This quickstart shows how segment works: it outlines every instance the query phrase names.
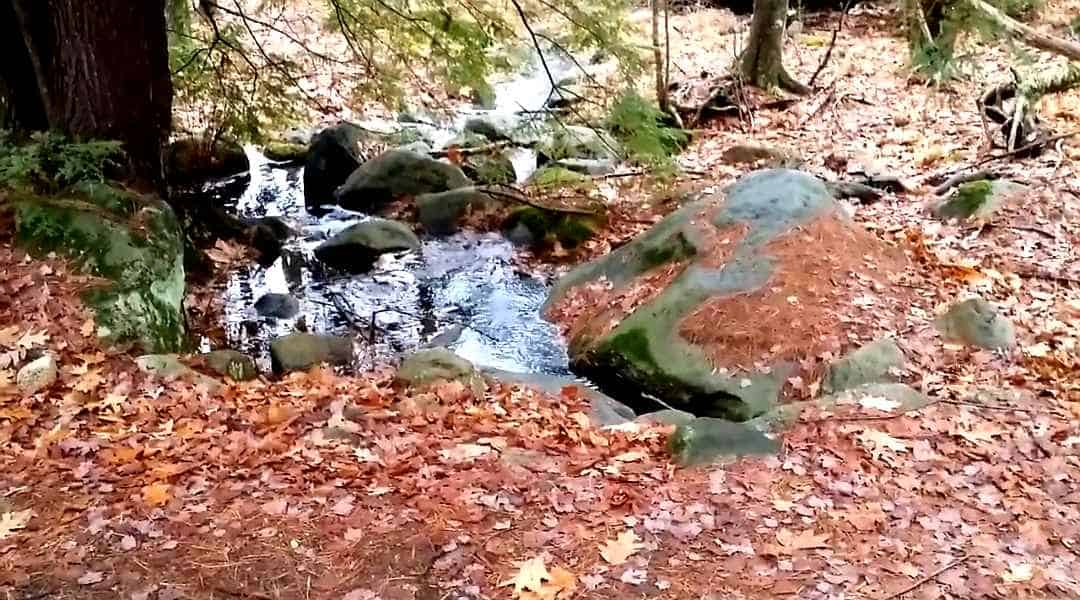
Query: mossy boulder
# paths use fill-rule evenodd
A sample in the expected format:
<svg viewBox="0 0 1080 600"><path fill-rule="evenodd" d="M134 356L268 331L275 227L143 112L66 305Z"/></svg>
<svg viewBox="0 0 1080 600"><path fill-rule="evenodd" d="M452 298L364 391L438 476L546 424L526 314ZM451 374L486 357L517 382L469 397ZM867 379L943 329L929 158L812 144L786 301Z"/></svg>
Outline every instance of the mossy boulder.
<svg viewBox="0 0 1080 600"><path fill-rule="evenodd" d="M345 208L370 213L375 212L389 202L399 197L441 192L469 186L471 182L458 166L436 160L430 157L403 150L390 150L366 162L353 172L335 194L338 204Z"/></svg>
<svg viewBox="0 0 1080 600"><path fill-rule="evenodd" d="M506 230L524 229L528 235L517 239L532 245L542 245L557 242L565 248L573 248L594 236L603 224L603 218L597 215L551 210L533 206L521 206L511 212L504 224Z"/></svg>
<svg viewBox="0 0 1080 600"><path fill-rule="evenodd" d="M945 338L981 348L993 350L1006 350L1015 347L1016 343L1015 329L1011 321L1001 315L993 305L981 298L972 298L954 305L943 315L935 321L935 325Z"/></svg>
<svg viewBox="0 0 1080 600"><path fill-rule="evenodd" d="M185 184L212 178L224 177L244 172L249 169L249 162L243 147L236 141L224 139L214 140L206 140L198 138L184 138L171 143L166 151L166 170L169 181L180 184Z"/></svg>
<svg viewBox="0 0 1080 600"><path fill-rule="evenodd" d="M985 219L991 216L1011 199L1028 191L1027 186L1007 180L980 180L960 185L951 195L940 202L933 209L934 215L943 220L956 219L962 220Z"/></svg>
<svg viewBox="0 0 1080 600"><path fill-rule="evenodd" d="M136 194L102 184L86 184L53 198L16 192L9 197L15 209L17 241L35 256L54 252L69 257L82 271L104 278L108 283L85 292L83 299L94 312L99 336L111 343L134 342L146 352L172 352L180 350L186 341L183 308L185 277L183 257L183 236L175 215L167 204L156 197Z"/></svg>
<svg viewBox="0 0 1080 600"><path fill-rule="evenodd" d="M360 165L363 159L361 152L361 144L366 138L366 131L355 124L343 122L335 126L325 129L316 135L311 142L304 170L304 187L305 203L309 210L335 202L334 193Z"/></svg>
<svg viewBox="0 0 1080 600"><path fill-rule="evenodd" d="M419 195L415 200L418 219L426 231L433 234L442 235L454 233L463 219L472 212L490 209L502 206L502 202L482 190L472 187L466 187L440 193Z"/></svg>
<svg viewBox="0 0 1080 600"><path fill-rule="evenodd" d="M473 154L465 158L462 169L466 176L481 185L512 185L518 180L513 162L505 152L500 150Z"/></svg>
<svg viewBox="0 0 1080 600"><path fill-rule="evenodd" d="M751 455L764 455L776 453L779 449L779 443L758 429L749 425L710 417L702 417L678 426L669 439L668 446L673 458L679 465L688 466L707 464L723 458Z"/></svg>
<svg viewBox="0 0 1080 600"><path fill-rule="evenodd" d="M773 338L764 342L755 338L755 319L804 321L821 312L858 310L844 287L829 295L821 289L821 281L851 279L851 270L861 268L863 251L884 257L881 263L859 275L873 279L876 273L904 262L903 253L886 245L848 219L820 180L792 170L764 170L743 178L722 192L700 196L621 248L571 271L554 287L545 307L546 314L559 315L558 306L573 290L598 283L608 296L590 300L584 312L577 307L573 324L562 323L568 334L571 368L635 407L654 407L653 395L676 409L740 422L766 412L776 404L786 380L804 362L822 351L804 334L774 327ZM661 265L671 273L659 283L649 283L644 290L656 290L629 309L621 308L621 292L633 293L641 279L657 273ZM822 248L824 242L845 249L854 244L860 247L858 261L842 262L832 255L839 250ZM811 247L800 239L808 235L822 242ZM774 358L764 359L776 345L783 347ZM643 395L637 404L626 390ZM882 292L888 294L887 279L882 279Z"/></svg>
<svg viewBox="0 0 1080 600"><path fill-rule="evenodd" d="M381 255L392 252L418 250L421 246L420 241L408 225L397 221L378 218L371 218L360 223L350 226L316 248L315 255L320 261L340 269L351 272L364 272L371 268Z"/></svg>
<svg viewBox="0 0 1080 600"><path fill-rule="evenodd" d="M830 365L822 388L828 393L837 392L865 384L894 381L896 377L893 373L904 366L904 355L893 339L885 338L866 345Z"/></svg>
<svg viewBox="0 0 1080 600"><path fill-rule="evenodd" d="M286 142L272 142L263 147L263 154L270 160L278 162L291 163L300 163L305 162L309 154L309 145Z"/></svg>
<svg viewBox="0 0 1080 600"><path fill-rule="evenodd" d="M258 369L254 360L251 356L235 350L217 350L209 353L204 356L207 366L216 373L222 376L226 376L236 381L248 381L258 377Z"/></svg>
<svg viewBox="0 0 1080 600"><path fill-rule="evenodd" d="M556 164L552 166L546 166L539 169L529 178L528 185L541 188L548 188L579 185L590 181L589 177L582 173Z"/></svg>
<svg viewBox="0 0 1080 600"><path fill-rule="evenodd" d="M319 364L342 365L350 363L353 358L353 342L349 337L304 333L297 332L275 339L270 343L271 364L275 373L306 370Z"/></svg>

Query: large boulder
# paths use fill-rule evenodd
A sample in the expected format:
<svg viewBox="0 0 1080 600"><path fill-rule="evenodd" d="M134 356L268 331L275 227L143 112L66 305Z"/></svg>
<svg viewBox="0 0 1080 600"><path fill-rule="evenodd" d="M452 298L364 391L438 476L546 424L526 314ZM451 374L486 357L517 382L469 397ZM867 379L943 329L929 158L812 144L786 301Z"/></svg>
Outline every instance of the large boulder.
<svg viewBox="0 0 1080 600"><path fill-rule="evenodd" d="M304 176L304 187L305 203L309 210L313 210L322 205L334 203L334 191L346 181L350 174L358 168L363 160L360 146L365 136L365 130L355 124L343 122L333 127L327 128L315 136L311 143L305 165Z"/></svg>
<svg viewBox="0 0 1080 600"><path fill-rule="evenodd" d="M244 172L249 169L249 162L244 149L238 142L226 139L208 140L193 137L178 140L169 145L166 151L166 170L169 181L178 184L186 184L212 178L224 177Z"/></svg>
<svg viewBox="0 0 1080 600"><path fill-rule="evenodd" d="M82 298L94 312L98 335L111 343L135 342L146 352L173 352L181 349L185 341L185 324L182 306L185 283L183 236L175 214L165 202L153 196L137 194L102 184L84 184L55 198L14 191L8 198L14 207L18 242L33 254L42 255L53 252L70 257L82 271L104 278L106 284L89 289Z"/></svg>
<svg viewBox="0 0 1080 600"><path fill-rule="evenodd" d="M572 369L634 405L628 389L642 395L640 408L654 408L653 395L672 407L703 415L744 421L766 411L789 391L788 378L798 376L809 382L824 366L819 357L844 355L852 339L878 337L903 325L909 291L892 284L889 277L909 267L905 255L850 221L821 181L798 171L768 170L749 175L722 192L702 195L620 249L569 272L553 290L544 310L567 334Z"/></svg>
<svg viewBox="0 0 1080 600"><path fill-rule="evenodd" d="M395 221L378 218L371 218L360 223L350 226L316 248L315 255L322 262L349 272L363 272L371 268L382 254L399 251L416 250L421 247L420 241L408 225Z"/></svg>
<svg viewBox="0 0 1080 600"><path fill-rule="evenodd" d="M441 192L468 186L471 182L457 166L436 160L430 157L403 150L390 150L366 162L353 172L335 194L338 204L345 208L371 213L398 197Z"/></svg>
<svg viewBox="0 0 1080 600"><path fill-rule="evenodd" d="M275 339L270 344L272 370L276 373L305 370L320 364L345 365L353 360L353 344L350 338L341 336L321 335L297 332Z"/></svg>

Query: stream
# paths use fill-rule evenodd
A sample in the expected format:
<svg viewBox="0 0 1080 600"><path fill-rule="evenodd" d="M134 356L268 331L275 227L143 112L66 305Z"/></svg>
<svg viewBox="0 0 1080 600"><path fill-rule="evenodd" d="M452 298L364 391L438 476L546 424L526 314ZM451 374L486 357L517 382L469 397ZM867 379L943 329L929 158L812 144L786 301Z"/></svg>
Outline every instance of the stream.
<svg viewBox="0 0 1080 600"><path fill-rule="evenodd" d="M262 369L269 368L269 340L299 329L317 333L357 335L361 366L397 361L403 353L428 345L443 345L481 367L528 374L568 375L566 346L556 327L542 319L539 311L549 291L548 283L515 269L511 262L515 246L499 233L462 232L448 237L424 237L422 251L383 256L369 273L350 275L325 268L312 254L315 247L339 231L368 217L336 207L318 217L306 211L303 190L303 168L271 162L253 148L247 149L251 172L211 184L205 191L241 218L278 217L296 231L277 260L269 265L247 264L231 273L223 291L225 329L230 346L255 356ZM437 148L460 132L468 118L485 114L504 118L541 111L553 90L547 75L535 58L526 71L494 86L497 98L493 109L464 108L432 133L433 124L380 123L382 127L426 127ZM299 300L301 310L294 319L262 318L253 306L265 293L288 293ZM517 147L511 154L518 180L523 181L537 168L535 151ZM552 55L547 64L556 78L572 73L572 61Z"/></svg>

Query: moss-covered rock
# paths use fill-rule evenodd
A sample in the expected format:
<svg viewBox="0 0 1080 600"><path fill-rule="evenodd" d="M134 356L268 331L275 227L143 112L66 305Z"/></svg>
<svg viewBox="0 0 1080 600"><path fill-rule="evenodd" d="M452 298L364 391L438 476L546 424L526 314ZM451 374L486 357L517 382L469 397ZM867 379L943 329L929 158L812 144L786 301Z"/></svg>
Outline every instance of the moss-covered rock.
<svg viewBox="0 0 1080 600"><path fill-rule="evenodd" d="M557 242L565 248L573 248L594 236L603 225L603 216L576 212L566 212L534 206L520 206L512 211L504 223L504 229L511 230L523 228L529 233L525 241L537 245Z"/></svg>
<svg viewBox="0 0 1080 600"><path fill-rule="evenodd" d="M135 342L146 352L173 352L181 349L185 341L185 326L182 305L184 289L183 237L175 215L169 206L156 197L139 195L102 184L87 184L56 197L46 197L23 193L13 193L10 198L15 210L17 238L21 245L37 256L52 252L70 257L82 271L107 279L109 284L91 289L84 294L84 301L94 310L99 336L111 343Z"/></svg>
<svg viewBox="0 0 1080 600"><path fill-rule="evenodd" d="M684 466L707 464L722 458L754 455L773 454L779 450L779 443L758 429L746 424L732 422L721 419L702 417L679 426L669 439L669 449L675 461Z"/></svg>
<svg viewBox="0 0 1080 600"><path fill-rule="evenodd" d="M860 348L830 365L822 388L828 393L836 392L870 383L886 382L896 380L893 372L903 368L905 356L892 338L884 338Z"/></svg>
<svg viewBox="0 0 1080 600"><path fill-rule="evenodd" d="M945 338L985 349L1010 349L1016 346L1016 334L1012 322L1000 315L995 307L981 298L973 298L956 304L935 321L935 325Z"/></svg>
<svg viewBox="0 0 1080 600"><path fill-rule="evenodd" d="M462 169L466 176L479 184L486 185L512 185L518 180L513 162L506 153L500 150L495 150L490 152L474 154L466 157Z"/></svg>
<svg viewBox="0 0 1080 600"><path fill-rule="evenodd" d="M569 186L573 186L589 182L590 178L582 173L561 166L555 165L553 166L546 166L539 169L529 178L528 185L540 188L548 188Z"/></svg>
<svg viewBox="0 0 1080 600"><path fill-rule="evenodd" d="M343 122L318 133L312 140L304 168L304 187L305 203L309 210L334 202L334 193L360 165L363 159L360 149L361 143L366 137L365 130L355 124Z"/></svg>
<svg viewBox="0 0 1080 600"><path fill-rule="evenodd" d="M345 365L353 360L353 343L350 338L341 336L321 335L306 333L293 333L273 340L270 345L272 367L275 373L305 370L320 364Z"/></svg>
<svg viewBox="0 0 1080 600"><path fill-rule="evenodd" d="M300 163L306 161L309 153L309 145L284 142L272 142L263 147L263 154L272 161L292 163Z"/></svg>
<svg viewBox="0 0 1080 600"><path fill-rule="evenodd" d="M415 200L418 219L427 232L439 235L447 235L456 231L462 219L472 211L484 210L502 205L501 201L474 187L466 187L440 193L419 195Z"/></svg>
<svg viewBox="0 0 1080 600"><path fill-rule="evenodd" d="M961 185L948 197L936 205L933 209L934 215L941 219L957 219L964 220L988 218L1004 205L1008 200L1026 192L1028 188L1021 184L1005 180L979 180Z"/></svg>
<svg viewBox="0 0 1080 600"><path fill-rule="evenodd" d="M846 227L853 226L842 218L836 203L822 182L801 172L770 169L747 176L720 194L707 196L685 206L619 250L570 271L552 290L547 307L559 301L570 289L603 279L618 289L660 265L681 259L688 263L661 293L629 314L617 319L613 328L606 326L613 318L609 312L597 312L598 325L581 327L570 339L571 368L598 383L602 389L631 390L659 398L672 406L697 414L744 421L767 411L775 404L785 380L792 373L793 365L785 361L729 372L720 371L702 349L678 334L683 320L710 299L744 297L764 289L775 271L775 260L768 250L769 244L794 229L828 217ZM722 247L725 257L721 267L699 265L718 247L710 245L709 226L722 230L740 230L735 244Z"/></svg>
<svg viewBox="0 0 1080 600"><path fill-rule="evenodd" d="M401 222L378 218L372 218L347 228L316 248L315 255L322 262L350 272L362 272L371 268L381 255L392 252L412 250L418 250L421 246L420 241L409 226Z"/></svg>
<svg viewBox="0 0 1080 600"><path fill-rule="evenodd" d="M399 368L397 376L398 381L411 386L421 386L443 381L459 381L470 386L483 386L483 378L471 362L457 355L443 347L436 347L417 351L405 357Z"/></svg>
<svg viewBox="0 0 1080 600"><path fill-rule="evenodd" d="M221 376L226 376L236 381L247 381L257 378L259 373L254 359L248 355L234 350L218 350L206 354L204 358L208 367Z"/></svg>
<svg viewBox="0 0 1080 600"><path fill-rule="evenodd" d="M399 197L441 192L469 186L471 182L457 166L407 151L390 150L366 162L353 172L335 194L338 204L343 207L369 213L375 212L387 203Z"/></svg>
<svg viewBox="0 0 1080 600"><path fill-rule="evenodd" d="M539 143L538 150L543 156L552 161L564 159L580 158L587 159L619 159L622 152L617 141L609 134L604 131L583 126L568 125L554 128L546 138Z"/></svg>
<svg viewBox="0 0 1080 600"><path fill-rule="evenodd" d="M221 388L221 382L215 379L199 373L182 362L177 355L169 354L142 355L135 360L140 369L159 378L168 380L179 379L186 380L211 392L215 392Z"/></svg>
<svg viewBox="0 0 1080 600"><path fill-rule="evenodd" d="M249 162L243 147L237 141L222 139L214 141L195 138L184 138L171 143L166 152L166 168L168 179L172 182L182 184L213 178L229 176L247 171L249 167Z"/></svg>

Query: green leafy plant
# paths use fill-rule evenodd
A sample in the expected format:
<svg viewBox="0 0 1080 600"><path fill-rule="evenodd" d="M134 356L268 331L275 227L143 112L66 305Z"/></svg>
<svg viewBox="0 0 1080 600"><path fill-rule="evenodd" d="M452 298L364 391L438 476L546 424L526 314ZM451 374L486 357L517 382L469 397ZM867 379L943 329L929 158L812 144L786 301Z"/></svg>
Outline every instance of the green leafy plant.
<svg viewBox="0 0 1080 600"><path fill-rule="evenodd" d="M26 143L17 143L11 134L0 131L0 186L10 188L26 188L46 192L53 192L79 184L104 182L107 166L122 158L122 147L119 142L107 141L73 142L59 134L48 132L34 133Z"/></svg>
<svg viewBox="0 0 1080 600"><path fill-rule="evenodd" d="M613 104L607 119L607 127L621 143L624 151L630 160L651 168L662 174L671 174L675 168L673 156L689 142L689 136L685 131L664 124L665 115L652 103L648 101L636 92L631 91L624 94Z"/></svg>

